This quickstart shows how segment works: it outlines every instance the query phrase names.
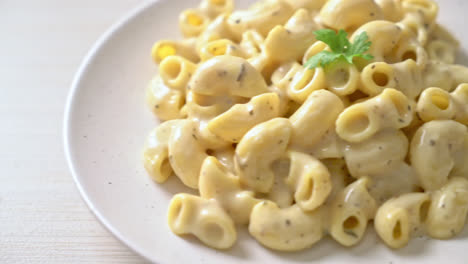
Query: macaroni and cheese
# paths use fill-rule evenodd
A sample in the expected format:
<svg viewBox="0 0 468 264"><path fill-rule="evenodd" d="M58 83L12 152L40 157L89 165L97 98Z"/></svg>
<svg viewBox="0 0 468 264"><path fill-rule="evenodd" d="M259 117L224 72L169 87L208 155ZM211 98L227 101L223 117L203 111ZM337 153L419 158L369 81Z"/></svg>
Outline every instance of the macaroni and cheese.
<svg viewBox="0 0 468 264"><path fill-rule="evenodd" d="M151 55L159 71L147 88L147 102L152 112L163 122L149 134L144 152L144 166L153 179L160 183L177 176L183 184L198 191L199 195L181 193L174 196L168 208L168 225L176 235L192 234L211 248L229 249L237 240L236 229L246 225L253 238L266 247L283 251L295 251L309 248L328 235L345 247L359 243L371 222L382 241L392 248L403 248L415 234L441 239L453 238L463 230L468 210L468 68L454 63L458 42L436 21L438 6L430 0L263 0L244 10L234 10L233 0L202 0L200 6L182 11L178 21L184 40L161 40L155 43ZM341 34L356 46L363 45L359 56L346 53L346 60L333 53L340 47L318 39L317 31ZM324 54L336 61L311 66L308 62ZM344 44L343 50L352 49Z"/></svg>

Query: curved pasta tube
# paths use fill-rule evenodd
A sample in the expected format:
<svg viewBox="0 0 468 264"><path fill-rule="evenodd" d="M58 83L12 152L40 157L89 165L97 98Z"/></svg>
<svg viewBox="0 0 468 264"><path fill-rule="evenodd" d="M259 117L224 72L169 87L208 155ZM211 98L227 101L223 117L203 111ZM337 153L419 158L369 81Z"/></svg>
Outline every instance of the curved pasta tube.
<svg viewBox="0 0 468 264"><path fill-rule="evenodd" d="M330 49L328 46L328 45L321 41L316 41L305 51L303 56L302 63L303 65L307 63L310 58L319 53L322 51L326 50L329 51Z"/></svg>
<svg viewBox="0 0 468 264"><path fill-rule="evenodd" d="M384 62L376 62L366 66L363 70L360 76L360 90L368 95L373 96L380 94L385 88L396 88L396 84L393 67Z"/></svg>
<svg viewBox="0 0 468 264"><path fill-rule="evenodd" d="M424 84L424 80L422 74L422 70L420 66L413 60L406 60L399 63L392 64L394 80L396 84L394 88L400 91L406 95L410 99L414 100L421 92L425 88L430 87L436 85L430 85L428 86Z"/></svg>
<svg viewBox="0 0 468 264"><path fill-rule="evenodd" d="M369 108L361 102L350 106L343 111L338 117L336 121L336 131L339 137L346 141L351 142L360 142L365 140L373 136L379 129L377 125L378 123L378 116L372 112Z"/></svg>
<svg viewBox="0 0 468 264"><path fill-rule="evenodd" d="M409 241L411 233L420 228L426 220L429 207L431 203L429 194L425 193L408 193L395 198L393 198L384 203L377 211L374 221L374 226L377 233L382 240L391 248L400 248L406 245Z"/></svg>
<svg viewBox="0 0 468 264"><path fill-rule="evenodd" d="M403 12L400 0L375 0L376 4L379 5L382 11L384 19L389 21L396 22L401 20L403 16Z"/></svg>
<svg viewBox="0 0 468 264"><path fill-rule="evenodd" d="M198 9L188 9L179 14L179 27L184 37L195 37L199 35L206 27L210 23L210 19L206 16Z"/></svg>
<svg viewBox="0 0 468 264"><path fill-rule="evenodd" d="M314 22L313 17L307 10L299 8L284 26L280 25L275 26L268 34L264 43L264 50L265 54L270 60L281 62L292 61L296 61L300 60L307 48L316 41L313 32L319 28L317 24Z"/></svg>
<svg viewBox="0 0 468 264"><path fill-rule="evenodd" d="M185 116L182 110L185 103L184 93L178 90L171 89L165 85L160 76L156 76L158 77L153 78L147 88L146 93L146 102L148 106L155 115L162 120L168 120L175 119L184 118Z"/></svg>
<svg viewBox="0 0 468 264"><path fill-rule="evenodd" d="M252 65L242 58L232 56L224 55L214 57L211 59L206 61L199 66L193 76L189 84L193 92L205 95L231 95L251 98L256 95L268 92L267 86L262 76Z"/></svg>
<svg viewBox="0 0 468 264"><path fill-rule="evenodd" d="M457 112L457 106L451 96L451 94L446 91L439 88L433 88L435 87L426 89L422 92L417 104L417 112L420 117L423 121L428 122L433 120L452 119L454 118Z"/></svg>
<svg viewBox="0 0 468 264"><path fill-rule="evenodd" d="M235 42L239 42L239 36L235 35L231 30L227 22L228 14L221 14L208 25L205 30L201 33L197 39L194 47L197 52L199 52L202 46L212 41L223 39L229 39Z"/></svg>
<svg viewBox="0 0 468 264"><path fill-rule="evenodd" d="M326 0L286 0L288 4L290 4L293 8L295 10L302 8L306 9L310 11L317 11L325 4Z"/></svg>
<svg viewBox="0 0 468 264"><path fill-rule="evenodd" d="M353 30L370 21L383 19L383 15L379 6L372 0L357 0L353 1L343 0L330 0L325 3L320 12L320 16L321 22L327 26L336 30L342 29L349 30Z"/></svg>
<svg viewBox="0 0 468 264"><path fill-rule="evenodd" d="M402 29L404 37L401 39L399 44L412 43L417 43L421 45L425 45L428 41L429 33L434 24L431 22L426 22L423 15L419 12L406 12L402 20L397 23L398 27Z"/></svg>
<svg viewBox="0 0 468 264"><path fill-rule="evenodd" d="M286 181L290 186L291 188L295 190L294 197L295 200L302 210L307 211L315 210L325 202L332 189L330 174L325 166L317 159L307 154L293 151L289 151L287 154L290 160L290 169L288 177Z"/></svg>
<svg viewBox="0 0 468 264"><path fill-rule="evenodd" d="M205 244L211 247L219 249L226 249L231 247L237 239L237 233L233 221L219 205L216 201L204 199L190 194L177 194L172 199L169 205L168 214L168 220L169 226L174 233L178 235L191 234L195 236Z"/></svg>
<svg viewBox="0 0 468 264"><path fill-rule="evenodd" d="M270 57L265 54L265 49L263 44L262 46L262 53L256 56L252 57L248 59L248 62L251 63L254 68L261 73L264 79L269 83L271 82L271 77L274 71L279 67L280 67L283 62L274 60Z"/></svg>
<svg viewBox="0 0 468 264"><path fill-rule="evenodd" d="M295 76L299 71L303 70L303 68L299 63L295 62L290 62L281 65L273 72L271 76L271 80L272 84L283 92L288 93L288 89L292 82Z"/></svg>
<svg viewBox="0 0 468 264"><path fill-rule="evenodd" d="M453 65L437 62L432 62L427 65L425 69L424 80L424 88L429 87L438 87L442 89L450 92L454 90L457 86L463 83L468 83L468 67L460 65Z"/></svg>
<svg viewBox="0 0 468 264"><path fill-rule="evenodd" d="M195 48L195 44L196 38L189 38L181 41L167 40L161 40L155 43L152 48L151 53L154 63L158 64L165 58L169 56L178 55L191 61L195 63L199 61L199 58Z"/></svg>
<svg viewBox="0 0 468 264"><path fill-rule="evenodd" d="M329 90L340 96L348 95L353 93L357 90L359 82L360 74L355 66L344 62L340 62L334 64L328 68L325 74L325 78L327 85L328 90Z"/></svg>
<svg viewBox="0 0 468 264"><path fill-rule="evenodd" d="M348 186L336 196L331 206L330 217L330 225L329 230L330 234L336 241L345 246L351 246L357 244L362 238L365 232L369 220L373 218L376 211L376 204L374 200L368 192L366 186L368 182L368 178L362 178Z"/></svg>
<svg viewBox="0 0 468 264"><path fill-rule="evenodd" d="M387 168L380 170L382 171L371 176L368 188L369 192L379 205L391 198L399 196L403 194L415 191L420 191L420 188L418 178L414 169L406 163L402 161L397 161L387 165Z"/></svg>
<svg viewBox="0 0 468 264"><path fill-rule="evenodd" d="M269 59L263 52L263 44L261 48L262 49L262 53L249 58L247 60L257 71L261 73L265 80L265 81L269 81L271 77L271 75L276 68L279 67L279 63L276 63Z"/></svg>
<svg viewBox="0 0 468 264"><path fill-rule="evenodd" d="M223 113L229 109L236 104L244 104L248 102L249 98L240 96L236 96L228 94L214 95L208 95L197 93L191 90L190 84L186 87L190 90L187 93L187 113L189 118L195 118L203 122L208 121Z"/></svg>
<svg viewBox="0 0 468 264"><path fill-rule="evenodd" d="M281 64L272 74L271 77L271 83L277 87L279 88L279 84L284 81L284 78L289 74L288 78L291 78L295 75L290 73L292 68L294 67L298 67L302 66L299 63L295 62L289 62ZM280 89L285 89L283 85Z"/></svg>
<svg viewBox="0 0 468 264"><path fill-rule="evenodd" d="M227 55L245 58L246 56L245 52L240 48L241 47L228 39L218 39L220 40L215 40L207 43L200 48L200 57L202 62L212 58L216 56Z"/></svg>
<svg viewBox="0 0 468 264"><path fill-rule="evenodd" d="M170 136L175 127L179 125L180 120L172 120L164 122L157 127L151 131L147 138L144 149L143 156L144 166L146 170L153 180L159 183L166 181L169 176L174 172L170 164L169 159L168 144Z"/></svg>
<svg viewBox="0 0 468 264"><path fill-rule="evenodd" d="M337 136L335 126L331 126L325 133L316 145L313 146L310 150L310 154L315 157L319 159L338 158L342 158L344 155L344 144L341 139Z"/></svg>
<svg viewBox="0 0 468 264"><path fill-rule="evenodd" d="M235 149L232 145L223 148L215 149L217 150L207 149L206 153L210 156L212 156L216 158L224 167L228 172L233 173L234 173L235 169L234 162Z"/></svg>
<svg viewBox="0 0 468 264"><path fill-rule="evenodd" d="M207 16L211 18L214 18L224 13L229 13L233 11L234 5L233 0L202 0L199 6L199 10L205 14Z"/></svg>
<svg viewBox="0 0 468 264"><path fill-rule="evenodd" d="M454 64L455 60L456 53L459 47L459 42L442 26L436 23L429 35L428 39L428 43L426 45L426 49L431 60L440 62L448 64Z"/></svg>
<svg viewBox="0 0 468 264"><path fill-rule="evenodd" d="M465 84L460 84L451 94L452 99L453 103L457 106L457 115L453 118L457 121L463 124L468 125L468 83L463 83Z"/></svg>
<svg viewBox="0 0 468 264"><path fill-rule="evenodd" d="M213 96L197 94L192 91L188 91L187 96L187 108L188 119L199 120L198 130L199 136L205 145L209 145L211 148L216 149L223 148L231 144L229 141L226 141L222 138L212 133L208 128L208 123L213 119L222 114L236 104L243 104L248 102L248 98L227 95L225 96Z"/></svg>
<svg viewBox="0 0 468 264"><path fill-rule="evenodd" d="M422 186L426 190L435 190L441 188L446 182L450 172L453 168L455 164L454 159L454 155L463 145L467 133L467 127L457 122L450 120L439 120L428 122L421 126L414 135L411 143L410 152L411 163L417 173Z"/></svg>
<svg viewBox="0 0 468 264"><path fill-rule="evenodd" d="M214 199L219 202L219 203L235 222L235 223L244 224L248 223L252 209L260 200L256 199L253 192L242 190L239 182L239 178L228 172L226 168L214 157L207 157L204 161L200 172L199 185L200 197L207 199Z"/></svg>
<svg viewBox="0 0 468 264"><path fill-rule="evenodd" d="M232 143L228 141L226 141L212 133L208 128L208 120L204 120L199 123L198 128L199 137L201 142L206 146L210 146L210 149L218 151L219 150L227 148L230 146L232 147Z"/></svg>
<svg viewBox="0 0 468 264"><path fill-rule="evenodd" d="M195 122L191 120L182 120L178 126L174 128L171 134L168 146L169 152L169 161L175 173L184 184L189 187L194 189L198 188L199 175L200 169L205 158L207 157L206 150L201 143L197 131L197 127Z"/></svg>
<svg viewBox="0 0 468 264"><path fill-rule="evenodd" d="M244 32L251 29L258 31L262 36L266 36L274 26L285 23L294 12L293 8L288 3L283 0L266 0L254 4L245 10L239 10L232 13L228 19L228 23L232 31L239 36Z"/></svg>
<svg viewBox="0 0 468 264"><path fill-rule="evenodd" d="M424 19L425 24L426 23L431 23L436 19L438 12L438 6L434 1L430 0L403 0L402 3L402 8L404 12L411 13L415 13L422 14Z"/></svg>
<svg viewBox="0 0 468 264"><path fill-rule="evenodd" d="M464 178L452 178L439 190L435 191L432 195L432 202L429 208L426 224L428 234L433 238L442 239L447 239L453 237L461 232L465 224L468 211L468 180Z"/></svg>
<svg viewBox="0 0 468 264"><path fill-rule="evenodd" d="M433 40L442 40L446 42L451 43L455 48L456 49L458 48L460 44L458 40L442 25L437 23L435 23L430 34L430 39Z"/></svg>
<svg viewBox="0 0 468 264"><path fill-rule="evenodd" d="M266 93L253 97L247 104L237 104L235 105L227 111L208 122L208 128L212 133L226 141L233 142L233 143L237 142L253 127L258 124L279 116L279 96L275 93Z"/></svg>
<svg viewBox="0 0 468 264"><path fill-rule="evenodd" d="M389 61L402 62L400 61L411 60L415 61L418 66L424 67L428 63L429 57L425 49L422 44L418 42L413 40L407 41L400 40L393 51L393 54L390 56Z"/></svg>
<svg viewBox="0 0 468 264"><path fill-rule="evenodd" d="M236 169L241 183L258 192L266 193L271 189L274 182L274 174L271 169L271 165L274 161L279 159L284 153L289 142L292 128L288 119L282 118L275 118L255 126L243 137L237 146L236 150L235 163Z"/></svg>
<svg viewBox="0 0 468 264"><path fill-rule="evenodd" d="M249 232L256 240L266 247L277 250L286 251L296 251L311 247L323 237L323 209L319 209L309 212L304 212L297 204L287 208L279 208L275 203L268 201L264 201L255 206L251 214L249 226Z"/></svg>
<svg viewBox="0 0 468 264"><path fill-rule="evenodd" d="M279 88L274 85L270 85L272 86L269 86L269 89L278 96L279 100L279 105L278 116L285 117L288 112L289 110L290 112L291 101L284 90Z"/></svg>
<svg viewBox="0 0 468 264"><path fill-rule="evenodd" d="M374 56L374 61L380 62L381 61L385 61L385 57L392 52L400 38L401 38L402 32L401 28L394 23L388 21L380 20L372 21L364 24L356 30L353 34L351 38L352 41L363 32L366 32L367 35L372 44L369 49L368 52Z"/></svg>
<svg viewBox="0 0 468 264"><path fill-rule="evenodd" d="M296 102L301 104L305 102L309 96L313 91L320 90L325 88L325 74L323 68L318 68L310 69L302 67L302 66L298 68L293 66L293 68L291 68L291 72L296 71L292 80L293 81L286 80L290 83L287 86L287 93L290 98Z"/></svg>
<svg viewBox="0 0 468 264"><path fill-rule="evenodd" d="M292 128L292 132L290 146L291 149L302 150L307 150L315 146L325 134L329 128L333 126L339 114L343 111L344 107L339 97L332 93L326 90L319 90L312 92L302 106L289 118Z"/></svg>
<svg viewBox="0 0 468 264"><path fill-rule="evenodd" d="M185 95L186 88L189 81L192 75L195 71L197 66L190 61L182 57L178 56L169 56L161 61L159 68L159 72L162 79L167 86L173 89L181 91Z"/></svg>
<svg viewBox="0 0 468 264"><path fill-rule="evenodd" d="M189 90L186 97L187 113L189 118L196 118L202 120L209 120L226 111L232 107L237 101L235 97L233 98L229 96L212 96L199 94Z"/></svg>
<svg viewBox="0 0 468 264"><path fill-rule="evenodd" d="M386 128L400 129L407 126L411 123L413 116L413 110L408 99L403 93L391 88L387 88L379 95L360 103L357 103L347 108L341 113L336 121L336 133L343 139L350 142L359 142L371 137L379 131Z"/></svg>
<svg viewBox="0 0 468 264"><path fill-rule="evenodd" d="M396 163L401 162L405 159L408 149L409 142L404 133L399 130L384 130L375 134L366 140L354 143L348 143L344 148L344 156L349 170L352 175L357 178L367 175L368 176L377 175L383 171L388 170Z"/></svg>
<svg viewBox="0 0 468 264"><path fill-rule="evenodd" d="M455 55L456 48L454 47L449 43L445 41L441 40L434 40L432 41L431 41L427 44L426 49L428 53L429 58L434 61L438 61L443 63L452 64L455 62Z"/></svg>
<svg viewBox="0 0 468 264"><path fill-rule="evenodd" d="M243 31L241 39L240 46L248 56L249 57L254 57L260 54L261 54L264 49L264 38L261 34L254 30L248 30L244 32Z"/></svg>

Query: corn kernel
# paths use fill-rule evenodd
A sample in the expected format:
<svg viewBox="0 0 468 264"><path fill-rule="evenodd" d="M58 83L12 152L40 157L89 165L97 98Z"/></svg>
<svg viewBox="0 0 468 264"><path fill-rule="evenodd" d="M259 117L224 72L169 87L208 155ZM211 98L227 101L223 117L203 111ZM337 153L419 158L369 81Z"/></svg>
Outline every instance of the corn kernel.
<svg viewBox="0 0 468 264"><path fill-rule="evenodd" d="M187 15L187 21L190 25L195 26L199 26L203 24L203 19L199 16L195 14L191 13Z"/></svg>
<svg viewBox="0 0 468 264"><path fill-rule="evenodd" d="M153 47L152 54L153 59L157 62L158 61L160 61L169 56L177 54L176 53L176 49L173 45L169 44L163 44L159 46L157 45L156 45Z"/></svg>

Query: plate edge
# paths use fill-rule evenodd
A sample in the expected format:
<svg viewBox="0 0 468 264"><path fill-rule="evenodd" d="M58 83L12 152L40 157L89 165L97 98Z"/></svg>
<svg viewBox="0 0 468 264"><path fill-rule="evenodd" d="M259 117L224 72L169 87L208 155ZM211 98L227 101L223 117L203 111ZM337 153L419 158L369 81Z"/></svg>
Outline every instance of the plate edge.
<svg viewBox="0 0 468 264"><path fill-rule="evenodd" d="M83 187L77 173L74 162L74 157L70 145L70 116L74 105L75 95L88 65L93 61L101 47L107 41L124 25L129 21L133 19L154 5L158 4L162 0L149 0L141 3L131 10L123 15L106 30L94 43L89 50L80 64L72 80L66 100L63 117L63 124L62 128L63 138L63 145L65 157L69 170L82 198L90 210L103 226L116 238L128 248L152 263L158 263L143 251L141 250L124 238L122 234L112 226L100 212L96 210L87 193Z"/></svg>

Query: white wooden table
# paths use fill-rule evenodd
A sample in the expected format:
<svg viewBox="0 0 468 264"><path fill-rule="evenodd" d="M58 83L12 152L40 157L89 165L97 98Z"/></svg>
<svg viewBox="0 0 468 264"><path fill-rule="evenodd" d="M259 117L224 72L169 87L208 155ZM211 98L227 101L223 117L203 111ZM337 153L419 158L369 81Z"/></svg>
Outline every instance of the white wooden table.
<svg viewBox="0 0 468 264"><path fill-rule="evenodd" d="M64 158L62 138L63 111L72 78L83 57L94 42L107 28L124 14L140 4L143 0L28 0L0 0L0 183L0 263L141 263L146 262L122 244L103 228L82 200L76 188Z"/></svg>

